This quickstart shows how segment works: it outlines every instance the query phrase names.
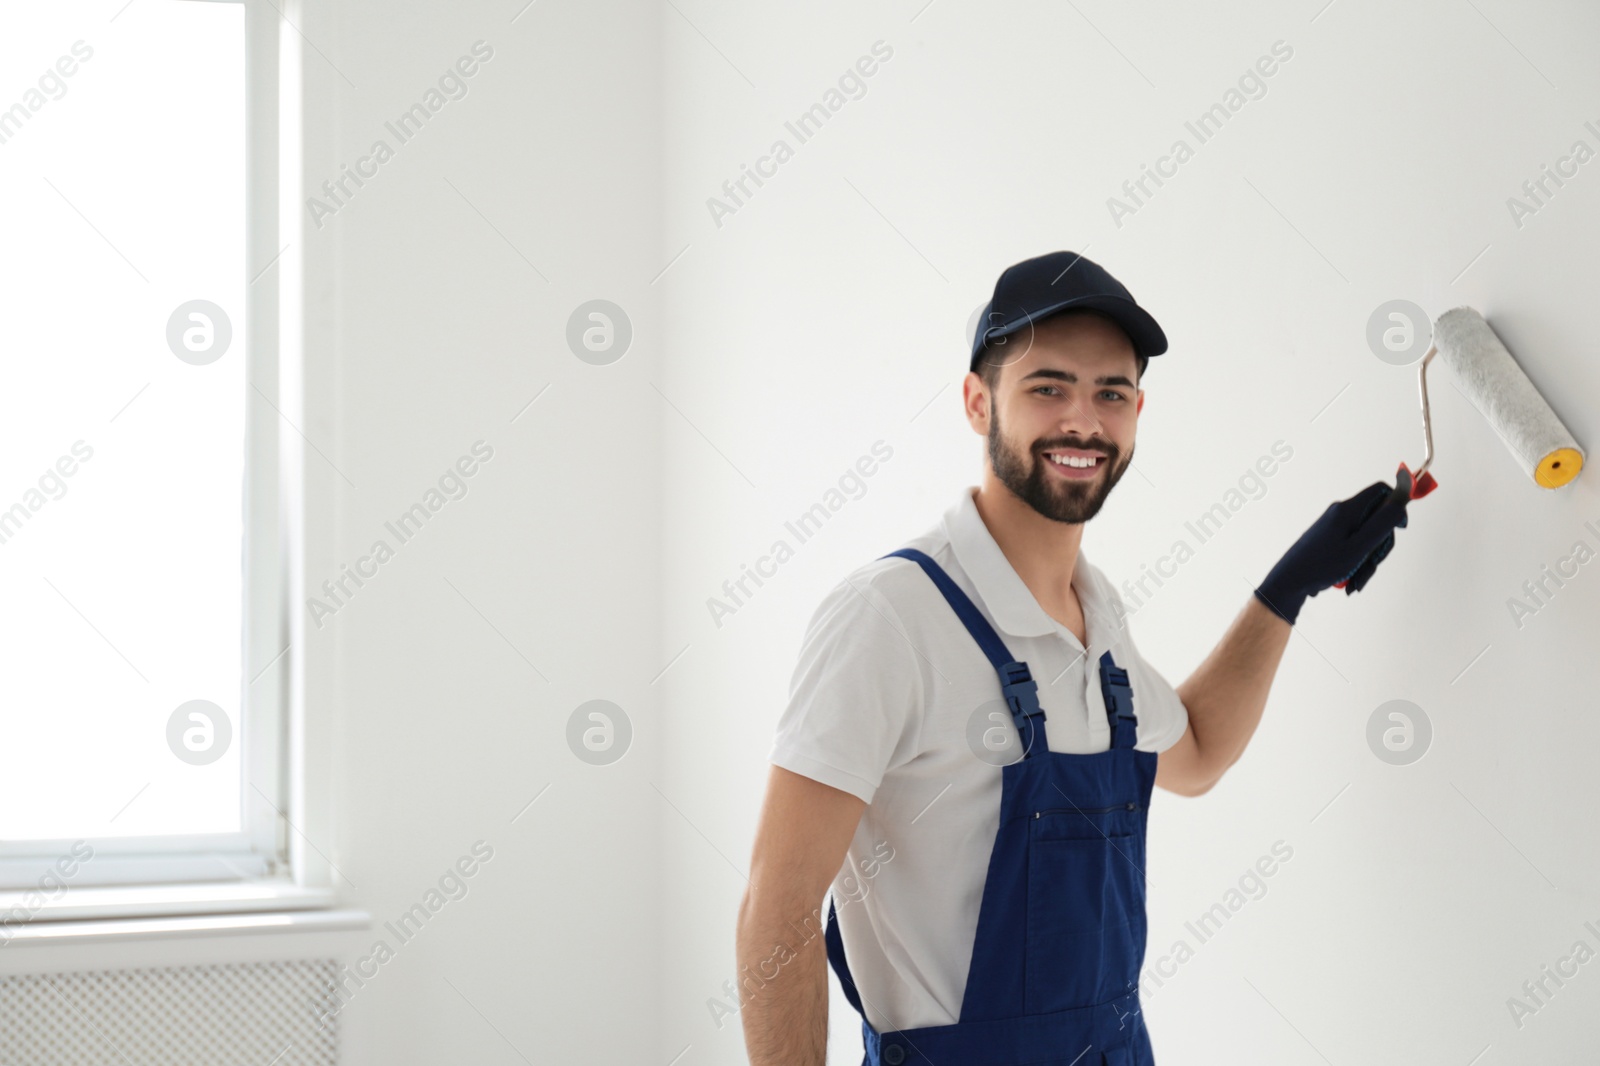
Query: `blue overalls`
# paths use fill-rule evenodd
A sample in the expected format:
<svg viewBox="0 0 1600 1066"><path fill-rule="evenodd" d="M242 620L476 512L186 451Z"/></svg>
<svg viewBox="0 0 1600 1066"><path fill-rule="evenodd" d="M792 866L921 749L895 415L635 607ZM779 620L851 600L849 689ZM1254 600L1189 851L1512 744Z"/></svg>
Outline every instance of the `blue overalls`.
<svg viewBox="0 0 1600 1066"><path fill-rule="evenodd" d="M1091 754L1065 754L1047 749L1044 712L1026 662L1015 661L993 628L945 571L923 552L906 548L888 554L916 561L934 582L994 666L1022 743L1024 757L1003 767L999 822L985 881L975 938L958 1023L879 1033L862 1017L866 1066L1153 1066L1153 1052L1140 1008L1138 982L1146 944L1145 871L1146 819L1158 761L1157 753L1135 750L1136 724L1128 676L1106 651L1100 659L1101 683L1111 731L1110 750ZM851 1004L861 1013L861 1000L846 961L832 902L825 935L828 957Z"/></svg>

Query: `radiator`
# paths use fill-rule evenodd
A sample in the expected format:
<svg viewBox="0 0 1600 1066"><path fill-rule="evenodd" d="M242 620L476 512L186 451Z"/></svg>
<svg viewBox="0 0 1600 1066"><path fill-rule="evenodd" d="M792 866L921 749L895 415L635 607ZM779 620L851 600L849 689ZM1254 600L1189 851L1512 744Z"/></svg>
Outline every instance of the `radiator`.
<svg viewBox="0 0 1600 1066"><path fill-rule="evenodd" d="M322 1009L339 967L332 959L6 976L0 978L0 1063L4 1066L99 1066L128 1063L191 1066L244 1063L254 1066L337 1066L337 1017Z"/></svg>

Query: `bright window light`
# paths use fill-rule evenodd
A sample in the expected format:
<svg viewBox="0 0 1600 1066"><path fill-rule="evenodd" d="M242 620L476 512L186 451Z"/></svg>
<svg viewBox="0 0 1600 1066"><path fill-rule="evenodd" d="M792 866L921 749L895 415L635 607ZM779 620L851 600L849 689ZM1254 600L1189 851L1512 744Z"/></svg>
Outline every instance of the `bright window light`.
<svg viewBox="0 0 1600 1066"><path fill-rule="evenodd" d="M0 9L0 195L8 205L0 245L0 605L2 771L0 775L0 843L15 849L19 842L241 833L245 792L243 695L251 679L242 655L247 381L245 11L238 3L135 0L128 4L7 3Z"/></svg>

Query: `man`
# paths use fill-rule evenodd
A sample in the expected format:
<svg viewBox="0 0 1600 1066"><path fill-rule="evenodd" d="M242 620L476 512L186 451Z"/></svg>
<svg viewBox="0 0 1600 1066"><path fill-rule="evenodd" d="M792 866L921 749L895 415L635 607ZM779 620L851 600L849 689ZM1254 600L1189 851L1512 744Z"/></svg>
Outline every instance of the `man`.
<svg viewBox="0 0 1600 1066"><path fill-rule="evenodd" d="M1117 589L1079 550L1083 531L1132 462L1145 366L1168 346L1158 323L1100 265L1061 251L1016 264L1001 274L975 337L963 397L968 423L988 444L982 484L965 489L940 522L901 549L858 568L828 594L811 621L777 737L737 932L742 1022L753 1066L823 1066L827 1031L827 957L861 1020L867 1064L1149 1066L1154 1060L1136 989L1145 948L1145 828L1153 784L1183 796L1203 795L1240 756L1256 728L1290 631L1306 598L1336 584L1358 591L1391 549L1412 491L1407 470L1329 508L1270 571L1208 658L1176 691L1137 652ZM819 902L831 881L834 899L822 937Z"/></svg>

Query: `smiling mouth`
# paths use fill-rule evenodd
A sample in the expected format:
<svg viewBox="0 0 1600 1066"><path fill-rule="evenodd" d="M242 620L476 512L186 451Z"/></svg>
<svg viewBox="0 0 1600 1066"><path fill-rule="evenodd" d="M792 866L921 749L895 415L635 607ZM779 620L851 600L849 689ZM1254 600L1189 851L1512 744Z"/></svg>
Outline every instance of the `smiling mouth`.
<svg viewBox="0 0 1600 1066"><path fill-rule="evenodd" d="M1105 465L1109 457L1103 453L1079 449L1056 449L1043 453L1043 460L1059 475L1070 479L1085 480L1095 477L1100 469Z"/></svg>

